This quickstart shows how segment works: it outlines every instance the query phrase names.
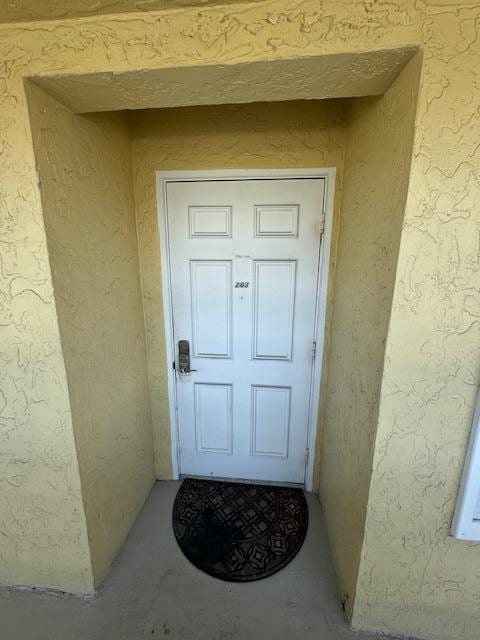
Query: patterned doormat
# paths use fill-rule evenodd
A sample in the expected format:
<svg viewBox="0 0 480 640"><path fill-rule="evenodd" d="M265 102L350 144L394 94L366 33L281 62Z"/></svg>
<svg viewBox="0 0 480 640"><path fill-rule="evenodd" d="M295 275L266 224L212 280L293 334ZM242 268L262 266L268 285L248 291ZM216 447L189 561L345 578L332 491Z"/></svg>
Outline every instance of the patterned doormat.
<svg viewBox="0 0 480 640"><path fill-rule="evenodd" d="M302 489L194 479L186 478L177 493L173 509L173 526L176 539L185 556L197 567L212 576L226 581L239 582L255 581L267 577L280 570L290 562L302 546L308 526L308 508Z"/></svg>

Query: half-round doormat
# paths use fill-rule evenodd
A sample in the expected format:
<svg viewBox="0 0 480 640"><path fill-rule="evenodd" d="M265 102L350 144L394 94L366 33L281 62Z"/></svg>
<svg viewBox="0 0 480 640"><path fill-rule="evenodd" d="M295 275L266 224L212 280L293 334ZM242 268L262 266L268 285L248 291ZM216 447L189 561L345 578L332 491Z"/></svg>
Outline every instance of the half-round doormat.
<svg viewBox="0 0 480 640"><path fill-rule="evenodd" d="M197 567L212 576L226 581L239 582L255 581L269 576L286 566L298 552L304 541L308 525L308 508L302 489L194 479L186 478L177 493L173 509L173 527L178 544L187 558Z"/></svg>

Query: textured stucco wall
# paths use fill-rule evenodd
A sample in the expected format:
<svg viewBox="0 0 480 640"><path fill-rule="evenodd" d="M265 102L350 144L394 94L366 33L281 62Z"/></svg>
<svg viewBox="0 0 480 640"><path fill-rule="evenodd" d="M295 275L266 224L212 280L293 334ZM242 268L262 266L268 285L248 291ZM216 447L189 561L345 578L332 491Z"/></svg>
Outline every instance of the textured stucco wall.
<svg viewBox="0 0 480 640"><path fill-rule="evenodd" d="M114 555L121 546L153 483L154 475L151 426L146 367L145 338L139 276L131 166L129 124L126 114L107 114L76 116L34 85L28 85L28 93L34 148L41 187L41 195L59 324L67 375L74 432L95 584L99 584Z"/></svg>
<svg viewBox="0 0 480 640"><path fill-rule="evenodd" d="M58 518L58 512L70 517L79 506L66 382L52 291L40 199L30 141L23 77L36 74L89 73L98 69L115 72L205 64L227 64L414 45L425 49L410 184L400 248L379 410L379 435L374 454L369 506L353 621L356 625L476 640L480 623L478 564L480 557L479 545L454 542L448 536L479 380L478 357L479 278L478 231L480 191L478 93L480 61L478 30L480 7L477 0L391 0L382 3L365 0L301 0L268 0L257 3L155 13L124 14L111 18L0 26L0 127L2 132L1 211L1 390L2 447L0 477L10 479L0 494L0 522L10 535L2 541L2 574L9 579L41 584L46 560L81 552L81 525L72 517ZM66 582L63 564L53 565L56 584ZM27 547L31 558L26 569L17 550Z"/></svg>
<svg viewBox="0 0 480 640"><path fill-rule="evenodd" d="M360 98L353 101L349 115L335 293L327 387L324 402L322 456L320 464L320 496L325 513L342 593L350 614L353 605L364 531L374 443L376 433L385 348L391 306L402 223L405 210L412 149L415 110L421 59L420 55L406 67L385 95L380 98Z"/></svg>
<svg viewBox="0 0 480 640"><path fill-rule="evenodd" d="M287 59L273 60L261 60L245 64L167 67L117 74L109 72L95 72L81 75L67 73L35 77L35 82L59 101L76 113L105 111L168 108L189 106L270 102L306 99L331 99L384 94L401 70L418 50L417 46L405 46L399 48L353 52L340 52L315 56L299 56Z"/></svg>
<svg viewBox="0 0 480 640"><path fill-rule="evenodd" d="M95 15L110 14L138 11L151 11L177 7L178 8L192 6L205 6L219 4L231 4L235 0L96 0L92 3L92 0L3 0L0 4L0 22L24 22L40 20L63 19ZM248 0L254 2L260 0Z"/></svg>
<svg viewBox="0 0 480 640"><path fill-rule="evenodd" d="M474 639L479 637L480 611L480 544L453 540L449 534L479 384L480 366L480 43L478 38L480 4L464 2L456 4L430 3L423 27L425 51L417 114L413 159L406 211L402 233L386 354L365 534L353 621L355 625L444 638Z"/></svg>
<svg viewBox="0 0 480 640"><path fill-rule="evenodd" d="M168 410L165 345L155 183L155 171L217 169L337 167L334 225L331 258L333 275L341 193L343 158L345 143L345 102L327 101L299 101L269 104L264 103L140 111L134 113L132 145L137 220L148 351L150 391L155 442L156 468L158 478L171 478L170 425ZM330 316L330 307L327 316L327 336Z"/></svg>
<svg viewBox="0 0 480 640"><path fill-rule="evenodd" d="M61 344L39 191L25 99L17 61L8 71L3 67L0 100L0 127L2 131L0 186L0 517L1 544L0 559L0 580L2 584L44 586L82 593L93 592L93 576L73 431L66 373ZM2 59L11 47L1 44ZM15 58L21 54L17 48Z"/></svg>

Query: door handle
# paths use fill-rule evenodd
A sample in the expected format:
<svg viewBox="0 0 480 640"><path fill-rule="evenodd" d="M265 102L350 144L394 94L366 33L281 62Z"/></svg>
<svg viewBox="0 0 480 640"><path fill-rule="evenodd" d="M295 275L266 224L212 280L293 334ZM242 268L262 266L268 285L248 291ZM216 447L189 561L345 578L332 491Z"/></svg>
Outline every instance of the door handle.
<svg viewBox="0 0 480 640"><path fill-rule="evenodd" d="M195 369L190 369L190 345L188 340L179 340L178 345L178 351L179 373L182 374L188 374L194 371L198 371Z"/></svg>

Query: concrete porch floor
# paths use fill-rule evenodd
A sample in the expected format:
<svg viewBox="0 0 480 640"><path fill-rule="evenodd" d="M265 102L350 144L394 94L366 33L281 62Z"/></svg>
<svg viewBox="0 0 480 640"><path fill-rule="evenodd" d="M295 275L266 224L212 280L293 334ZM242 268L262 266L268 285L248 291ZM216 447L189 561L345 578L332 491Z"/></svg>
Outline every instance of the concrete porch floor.
<svg viewBox="0 0 480 640"><path fill-rule="evenodd" d="M355 633L349 629L340 605L321 508L317 498L310 494L308 498L310 522L306 540L300 552L285 569L265 580L244 584L225 583L208 576L191 565L177 546L171 526L171 510L179 482L157 482L102 587L95 597L86 598L35 590L0 589L0 640L132 640L161 637L170 640L297 640L375 640L382 636L375 634Z"/></svg>

